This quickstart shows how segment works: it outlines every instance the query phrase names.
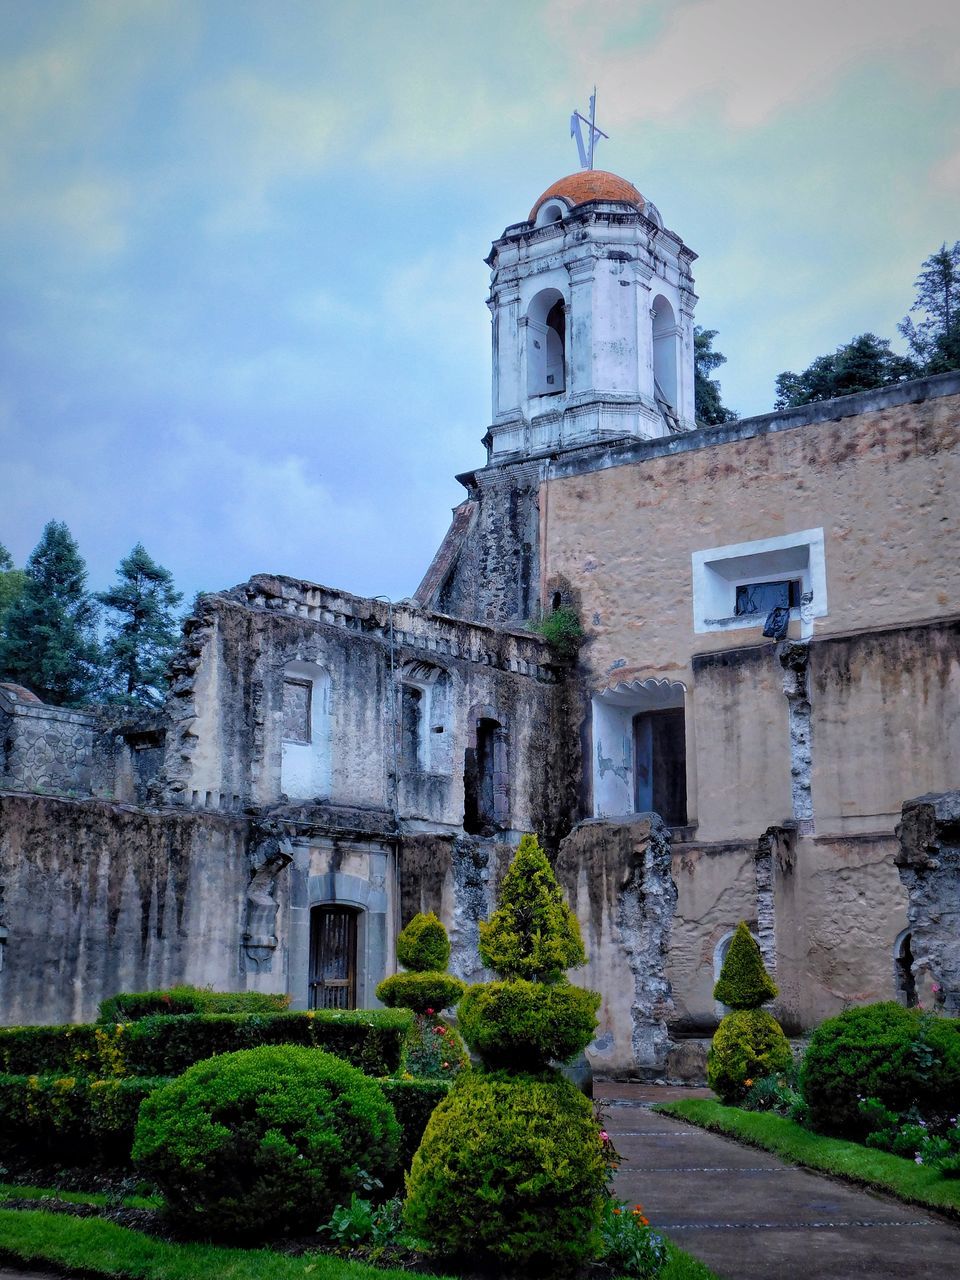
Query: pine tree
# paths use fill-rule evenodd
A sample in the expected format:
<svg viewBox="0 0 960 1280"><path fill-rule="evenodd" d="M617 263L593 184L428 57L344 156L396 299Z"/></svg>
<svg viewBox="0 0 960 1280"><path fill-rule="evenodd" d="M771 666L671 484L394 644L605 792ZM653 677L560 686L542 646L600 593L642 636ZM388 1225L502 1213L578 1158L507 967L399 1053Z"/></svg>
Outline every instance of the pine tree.
<svg viewBox="0 0 960 1280"><path fill-rule="evenodd" d="M715 999L733 1009L756 1009L777 996L778 990L767 972L758 946L745 922L741 922L735 931L713 992Z"/></svg>
<svg viewBox="0 0 960 1280"><path fill-rule="evenodd" d="M726 361L726 357L712 348L713 340L717 335L717 331L695 326L694 331L695 409L696 420L703 425L714 425L736 420L737 414L724 406L721 401L721 388L719 383L710 378L710 373Z"/></svg>
<svg viewBox="0 0 960 1280"><path fill-rule="evenodd" d="M5 634L5 620L12 606L22 593L26 582L26 575L24 571L16 568L13 560L6 547L0 544L0 646L2 646Z"/></svg>
<svg viewBox="0 0 960 1280"><path fill-rule="evenodd" d="M499 896L499 907L488 922L480 922L479 952L483 963L506 978L519 978L550 983L560 980L567 969L583 966L586 958L578 922L564 898L551 866L534 835L523 837L503 881Z"/></svg>
<svg viewBox="0 0 960 1280"><path fill-rule="evenodd" d="M28 559L22 590L7 612L5 631L0 642L0 672L4 678L24 685L45 702L55 705L76 706L93 697L97 686L100 655L95 632L97 610L93 599L86 590L86 566L65 523L52 521L45 526L40 541Z"/></svg>
<svg viewBox="0 0 960 1280"><path fill-rule="evenodd" d="M918 294L910 310L924 316L917 324L908 315L897 329L907 340L924 373L933 374L960 368L960 240L949 247L945 244L925 260L915 284Z"/></svg>
<svg viewBox="0 0 960 1280"><path fill-rule="evenodd" d="M184 596L174 589L172 574L153 560L139 542L117 569L118 581L112 589L98 594L97 599L108 610L107 629L104 652L108 700L121 703L157 706L162 702L167 665L178 643L178 622L174 612Z"/></svg>

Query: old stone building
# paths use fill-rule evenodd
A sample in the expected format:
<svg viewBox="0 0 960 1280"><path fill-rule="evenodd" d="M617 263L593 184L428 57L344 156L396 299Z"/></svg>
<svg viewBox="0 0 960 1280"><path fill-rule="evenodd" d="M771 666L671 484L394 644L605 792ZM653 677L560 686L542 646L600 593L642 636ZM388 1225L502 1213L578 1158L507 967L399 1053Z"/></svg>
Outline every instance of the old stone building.
<svg viewBox="0 0 960 1280"><path fill-rule="evenodd" d="M943 796L960 778L960 560L957 550L960 373L714 427L697 429L693 415L693 254L631 183L596 170L558 181L491 248L493 406L485 465L460 477L467 493L414 597L394 605L272 575L205 598L186 626L164 712L146 717L53 710L12 685L0 688L0 1021L89 1018L103 994L182 981L289 991L295 1006L373 1004L375 983L391 969L395 931L418 909L437 909L450 927L456 972L478 978L476 935L519 834L537 830L580 917L592 962L579 978L603 993L600 1030L587 1055L598 1072L696 1073L717 1012L711 986L736 922L750 920L780 987L779 1017L797 1032L850 1003L883 998L957 1000L960 958L950 932L957 919L957 804ZM577 662L564 661L527 624L558 609L578 611L586 635Z"/></svg>

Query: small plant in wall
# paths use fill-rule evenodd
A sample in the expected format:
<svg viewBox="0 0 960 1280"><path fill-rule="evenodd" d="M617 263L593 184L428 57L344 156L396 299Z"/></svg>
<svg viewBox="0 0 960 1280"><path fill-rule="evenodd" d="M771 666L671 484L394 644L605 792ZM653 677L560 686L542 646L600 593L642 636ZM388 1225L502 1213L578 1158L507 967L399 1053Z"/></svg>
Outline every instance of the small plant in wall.
<svg viewBox="0 0 960 1280"><path fill-rule="evenodd" d="M398 934L396 950L398 961L406 970L381 981L376 990L377 999L389 1007L411 1008L416 1016L407 1047L406 1066L413 1076L451 1078L468 1063L468 1057L460 1036L440 1014L443 1009L456 1005L464 993L465 983L446 972L450 954L450 944L444 927L434 913L420 913Z"/></svg>
<svg viewBox="0 0 960 1280"><path fill-rule="evenodd" d="M585 636L577 610L569 606L560 605L530 624L530 629L543 636L559 660L567 662L575 659Z"/></svg>
<svg viewBox="0 0 960 1280"><path fill-rule="evenodd" d="M759 948L745 923L741 922L736 929L713 992L714 998L732 1009L721 1021L713 1038L707 1061L707 1079L710 1086L726 1104L741 1102L754 1080L788 1070L792 1065L792 1054L789 1043L776 1019L760 1006L778 995L777 988L766 971Z"/></svg>

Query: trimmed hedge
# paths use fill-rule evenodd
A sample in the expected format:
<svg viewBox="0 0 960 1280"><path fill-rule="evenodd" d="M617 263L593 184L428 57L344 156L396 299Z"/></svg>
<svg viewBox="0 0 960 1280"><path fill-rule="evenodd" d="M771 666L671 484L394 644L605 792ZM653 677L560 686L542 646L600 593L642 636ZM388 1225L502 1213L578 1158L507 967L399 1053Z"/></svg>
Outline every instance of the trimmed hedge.
<svg viewBox="0 0 960 1280"><path fill-rule="evenodd" d="M290 995L251 991L235 992L222 992L186 985L182 985L170 989L135 993L119 993L100 1002L97 1021L107 1023L128 1022L152 1015L178 1015L196 1013L214 1014L235 1013L276 1013L285 1011L289 1007Z"/></svg>
<svg viewBox="0 0 960 1280"><path fill-rule="evenodd" d="M446 970L450 955L450 946L446 930L436 915L432 913L418 913L397 936L396 952L399 963L409 970L415 972L441 972Z"/></svg>
<svg viewBox="0 0 960 1280"><path fill-rule="evenodd" d="M266 1045L201 1061L148 1097L140 1109L132 1153L135 1166L156 1184L165 1198L165 1215L193 1235L262 1239L315 1227L371 1177L385 1179L395 1173L400 1132L391 1106L379 1085L342 1059L319 1050L286 1044Z"/></svg>
<svg viewBox="0 0 960 1280"><path fill-rule="evenodd" d="M90 1024L74 1026L0 1028L0 1071L12 1074L83 1074L118 1077L178 1075L196 1062L217 1054L266 1045L291 1044L323 1049L338 1056L372 1076L390 1075L402 1067L406 1040L414 1018L408 1010L378 1010L289 1012L275 1014L155 1015L127 1024Z"/></svg>
<svg viewBox="0 0 960 1280"><path fill-rule="evenodd" d="M960 1108L960 1019L935 1016L888 1001L852 1008L822 1023L813 1034L800 1071L800 1090L808 1106L811 1127L825 1133L863 1138L871 1125L859 1108L860 1099L875 1098L891 1111L902 1113L916 1107L922 1115L942 1111L955 1116Z"/></svg>
<svg viewBox="0 0 960 1280"><path fill-rule="evenodd" d="M518 1070L535 1070L551 1061L566 1062L582 1051L594 1036L597 1024L596 1013L602 1000L599 993L564 982L548 985L519 980L487 983L469 987L458 1008L458 1027L466 1043L491 1068L513 1067Z"/></svg>
<svg viewBox="0 0 960 1280"><path fill-rule="evenodd" d="M436 1078L404 1079L390 1078L378 1080L386 1098L392 1105L401 1130L399 1153L399 1163L402 1169L409 1169L413 1156L420 1144L427 1124L435 1108L450 1092L450 1082Z"/></svg>
<svg viewBox="0 0 960 1280"><path fill-rule="evenodd" d="M403 972L390 976L379 983L376 989L376 996L385 1006L410 1008L419 1014L425 1014L429 1011L437 1013L446 1008L455 1006L466 990L466 984L460 979L446 973L434 971L419 972Z"/></svg>
<svg viewBox="0 0 960 1280"><path fill-rule="evenodd" d="M32 1164L83 1165L98 1164L106 1168L120 1168L129 1165L131 1147L140 1104L149 1093L167 1081L147 1078L93 1080L83 1077L0 1075L0 1157L4 1162Z"/></svg>

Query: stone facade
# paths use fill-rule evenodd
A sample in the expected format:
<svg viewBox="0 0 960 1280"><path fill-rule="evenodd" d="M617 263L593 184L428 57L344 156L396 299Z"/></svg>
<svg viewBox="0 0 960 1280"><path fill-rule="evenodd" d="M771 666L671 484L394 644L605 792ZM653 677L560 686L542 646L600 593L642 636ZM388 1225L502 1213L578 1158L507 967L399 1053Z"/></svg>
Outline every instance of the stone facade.
<svg viewBox="0 0 960 1280"><path fill-rule="evenodd" d="M781 990L775 1012L796 1033L855 1002L941 993L952 1009L960 986L956 953L956 787L960 770L960 566L955 494L960 488L960 373L710 428L691 430L693 257L630 183L597 174L585 182L560 181L492 250L494 408L486 465L461 476L467 494L413 599L391 604L272 574L202 598L186 622L164 711L142 716L45 708L25 690L0 686L0 1020L86 1018L113 991L182 981L289 992L294 1004L373 1004L376 982L391 969L396 931L419 910L436 910L451 931L453 972L478 980L477 936L521 833L539 832L582 926L591 962L578 978L603 993L599 1031L586 1056L596 1071L614 1075L696 1075L720 1011L711 994L725 948L739 920L749 921ZM586 635L576 663L563 662L526 624L559 607L578 611Z"/></svg>

